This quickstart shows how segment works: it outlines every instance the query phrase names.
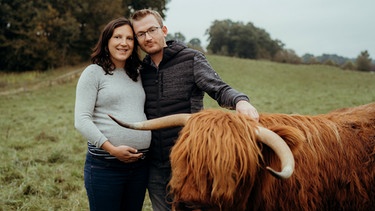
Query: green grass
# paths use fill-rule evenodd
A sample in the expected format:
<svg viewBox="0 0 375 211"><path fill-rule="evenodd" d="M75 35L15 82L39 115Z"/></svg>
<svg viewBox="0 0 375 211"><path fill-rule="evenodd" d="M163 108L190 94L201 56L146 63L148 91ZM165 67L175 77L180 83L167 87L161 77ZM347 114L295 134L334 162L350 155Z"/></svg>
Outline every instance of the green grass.
<svg viewBox="0 0 375 211"><path fill-rule="evenodd" d="M302 114L315 114L324 113L336 108L352 106L363 104L375 101L375 73L352 71L345 71L341 69L329 66L319 65L298 65L282 64L265 61L248 60L228 57L211 56L209 59L215 70L217 70L222 78L233 87L247 94L251 99L251 103L261 112L301 113ZM209 106L216 106L216 102L209 100L205 100Z"/></svg>
<svg viewBox="0 0 375 211"><path fill-rule="evenodd" d="M76 78L72 81L52 86L42 86L31 91L5 95L0 95L0 160L0 210L88 210L88 204L83 183L83 167L86 149L86 140L74 129L73 122ZM261 112L271 112L313 114L323 113L337 108L354 106L375 101L375 74L371 73L347 71L328 66L316 65L296 65L280 64L264 61L258 61L216 56L208 56L209 61L219 73L221 77L233 87L249 95L254 106ZM2 91L13 89L34 84L42 80L51 80L65 71L58 72L13 74L1 74ZM211 107L218 108L217 103L209 98L205 98L206 108ZM149 200L145 199L145 210L151 210Z"/></svg>
<svg viewBox="0 0 375 211"><path fill-rule="evenodd" d="M76 66L72 66L41 72L43 71L32 71L21 73L8 73L0 72L0 93L6 91L11 91L15 89L19 89L28 90L32 89L36 86L41 84L45 84L65 74L70 73L78 69L84 68L88 64L83 64Z"/></svg>

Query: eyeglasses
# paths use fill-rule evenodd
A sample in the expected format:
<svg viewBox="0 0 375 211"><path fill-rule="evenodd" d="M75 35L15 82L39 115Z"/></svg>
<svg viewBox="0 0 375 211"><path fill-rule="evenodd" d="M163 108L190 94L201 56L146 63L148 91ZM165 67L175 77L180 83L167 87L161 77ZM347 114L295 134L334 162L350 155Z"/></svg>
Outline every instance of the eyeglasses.
<svg viewBox="0 0 375 211"><path fill-rule="evenodd" d="M150 27L147 31L143 32L138 32L136 35L137 38L140 39L144 39L146 37L146 33L150 36L156 35L158 29L162 27Z"/></svg>

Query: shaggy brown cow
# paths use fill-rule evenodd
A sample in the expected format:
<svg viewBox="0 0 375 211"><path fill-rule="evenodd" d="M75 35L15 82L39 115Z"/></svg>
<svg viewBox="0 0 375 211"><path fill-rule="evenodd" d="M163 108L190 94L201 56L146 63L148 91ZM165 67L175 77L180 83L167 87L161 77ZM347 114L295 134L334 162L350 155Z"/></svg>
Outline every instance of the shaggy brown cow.
<svg viewBox="0 0 375 211"><path fill-rule="evenodd" d="M366 105L338 110L325 114L312 116L302 115L272 114L261 114L259 124L245 116L219 110L205 110L192 115L184 115L182 123L172 118L172 125L183 125L187 122L171 152L172 178L169 184L174 199L172 204L176 210L375 210L375 103ZM154 129L153 122L130 124L118 122L124 126L140 129ZM284 155L291 153L284 149L278 150L282 145L274 147L281 142L287 144L293 155ZM271 175L265 170L265 166L270 166ZM264 128L274 132L263 134ZM280 173L271 169L281 169ZM166 127L168 123L157 127Z"/></svg>

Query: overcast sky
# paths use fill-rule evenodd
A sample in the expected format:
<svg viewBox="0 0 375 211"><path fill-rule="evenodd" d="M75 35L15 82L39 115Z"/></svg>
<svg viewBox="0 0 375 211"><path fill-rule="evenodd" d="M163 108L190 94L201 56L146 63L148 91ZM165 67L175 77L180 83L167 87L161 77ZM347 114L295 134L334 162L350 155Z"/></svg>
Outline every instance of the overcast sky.
<svg viewBox="0 0 375 211"><path fill-rule="evenodd" d="M371 58L375 60L375 0L172 0L167 5L165 24L168 27L169 33L181 32L186 38L186 43L193 38L199 38L204 46L208 45L205 31L210 27L214 20L222 20L229 19L235 22L240 21L244 23L252 22L256 27L261 28L270 34L271 38L280 40L285 44L285 48L292 49L300 56L306 53L310 53L317 56L324 54L334 54L350 58L356 58L362 51L367 50Z"/></svg>

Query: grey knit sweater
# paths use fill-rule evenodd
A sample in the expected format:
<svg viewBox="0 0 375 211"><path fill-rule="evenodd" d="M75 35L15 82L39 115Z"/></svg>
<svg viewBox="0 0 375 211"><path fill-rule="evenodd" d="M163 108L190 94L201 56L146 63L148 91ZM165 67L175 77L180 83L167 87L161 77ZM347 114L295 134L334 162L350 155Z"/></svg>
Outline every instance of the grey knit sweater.
<svg viewBox="0 0 375 211"><path fill-rule="evenodd" d="M99 65L92 64L87 67L81 75L76 88L75 119L75 128L87 139L89 143L99 148L108 139L114 146L125 145L140 149L149 148L151 137L151 131L142 131L130 130L122 127L109 118L107 114L110 114L124 121L131 122L147 120L144 112L145 94L142 86L141 79L135 82L130 79L123 69L115 69L112 75L106 75L103 69Z"/></svg>

